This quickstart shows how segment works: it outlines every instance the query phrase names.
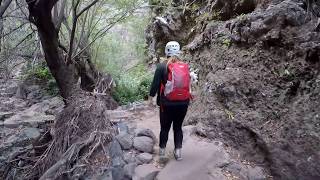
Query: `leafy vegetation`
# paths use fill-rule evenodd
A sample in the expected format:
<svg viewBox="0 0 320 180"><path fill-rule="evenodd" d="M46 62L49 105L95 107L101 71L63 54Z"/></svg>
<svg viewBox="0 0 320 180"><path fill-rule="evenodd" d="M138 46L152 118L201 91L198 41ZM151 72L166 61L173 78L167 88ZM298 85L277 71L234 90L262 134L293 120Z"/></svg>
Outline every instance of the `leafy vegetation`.
<svg viewBox="0 0 320 180"><path fill-rule="evenodd" d="M37 81L44 86L45 86L45 90L47 91L49 95L54 95L52 96L58 95L59 91L57 84L55 80L50 72L48 67L43 63L39 63L39 64L33 66L29 65L26 70L25 74L22 78L25 80L33 80Z"/></svg>
<svg viewBox="0 0 320 180"><path fill-rule="evenodd" d="M135 14L111 29L109 33L96 45L96 49L94 62L99 70L109 73L112 75L116 82L116 87L112 96L121 104L127 104L136 101L140 101L147 98L152 78L145 64L144 64L146 45L144 35L144 31L149 19L139 14Z"/></svg>
<svg viewBox="0 0 320 180"><path fill-rule="evenodd" d="M227 47L230 47L232 44L231 40L227 38L225 38L224 40L223 38L222 44Z"/></svg>
<svg viewBox="0 0 320 180"><path fill-rule="evenodd" d="M116 78L116 83L117 85L115 90L113 94L113 97L121 104L126 104L137 101L145 100L148 96L149 90L152 80L152 74L148 72L145 66L141 64L136 67L135 67L126 73L122 74L117 77Z"/></svg>

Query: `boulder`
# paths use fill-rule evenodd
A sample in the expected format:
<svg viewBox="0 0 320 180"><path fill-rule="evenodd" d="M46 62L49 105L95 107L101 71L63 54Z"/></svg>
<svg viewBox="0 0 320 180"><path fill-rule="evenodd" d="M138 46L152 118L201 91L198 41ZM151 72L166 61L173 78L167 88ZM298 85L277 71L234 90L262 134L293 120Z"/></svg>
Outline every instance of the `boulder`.
<svg viewBox="0 0 320 180"><path fill-rule="evenodd" d="M124 154L124 161L129 164L130 163L134 163L136 161L135 156L132 152L128 152Z"/></svg>
<svg viewBox="0 0 320 180"><path fill-rule="evenodd" d="M50 108L46 110L45 113L48 114L56 115L60 113L63 109L65 105L62 98L58 97L53 97L53 98L43 101L43 103L47 103L49 107Z"/></svg>
<svg viewBox="0 0 320 180"><path fill-rule="evenodd" d="M16 90L15 93L16 91L15 96L16 98L25 99L27 98L27 94L28 92L25 86L23 85L19 85Z"/></svg>
<svg viewBox="0 0 320 180"><path fill-rule="evenodd" d="M128 133L129 131L129 129L126 123L122 122L118 122L120 123L117 123L117 129L119 134L122 133Z"/></svg>
<svg viewBox="0 0 320 180"><path fill-rule="evenodd" d="M30 127L22 129L20 132L19 132L16 134L14 134L7 138L4 144L4 145L9 144L7 145L19 146L19 147L28 145L29 144L33 141L38 139L40 136L41 135L39 129L35 128L28 128Z"/></svg>
<svg viewBox="0 0 320 180"><path fill-rule="evenodd" d="M125 163L123 159L123 152L119 143L117 140L113 140L110 145L109 150L110 156L112 160L112 167L121 167L121 168L123 167Z"/></svg>
<svg viewBox="0 0 320 180"><path fill-rule="evenodd" d="M62 99L58 97L54 97L49 99L48 99L38 103L32 105L27 111L33 111L37 112L42 113L53 115L57 114L62 111L64 107L64 103Z"/></svg>
<svg viewBox="0 0 320 180"><path fill-rule="evenodd" d="M129 134L125 133L121 133L115 137L121 146L123 150L128 150L132 148L133 144L133 136Z"/></svg>
<svg viewBox="0 0 320 180"><path fill-rule="evenodd" d="M152 130L144 128L138 128L140 129L136 129L136 133L135 133L137 137L146 136L151 138L155 141L156 141L156 137Z"/></svg>
<svg viewBox="0 0 320 180"><path fill-rule="evenodd" d="M4 121L4 126L8 128L16 128L20 126L21 125L34 127L38 127L38 125L43 124L44 124L47 122L52 122L55 120L55 116L51 115L46 115L41 113L24 111L20 113L13 116L9 118Z"/></svg>
<svg viewBox="0 0 320 180"><path fill-rule="evenodd" d="M112 178L115 180L122 180L126 179L124 178L125 176L124 172L124 168L120 167L112 167Z"/></svg>
<svg viewBox="0 0 320 180"><path fill-rule="evenodd" d="M140 136L142 137L136 137L135 136L133 145L135 149L141 151L141 152L145 152L152 153L153 151L153 147L155 142L154 142L152 138L144 136Z"/></svg>
<svg viewBox="0 0 320 180"><path fill-rule="evenodd" d="M133 175L134 175L135 169L137 166L135 163L130 163L124 166L124 176L129 179L132 179Z"/></svg>
<svg viewBox="0 0 320 180"><path fill-rule="evenodd" d="M153 158L152 154L148 153L143 153L139 154L137 157L136 155L137 162L139 165L142 164L147 164L151 162Z"/></svg>
<svg viewBox="0 0 320 180"><path fill-rule="evenodd" d="M29 93L27 95L27 99L30 100L34 101L35 100L41 100L41 97L42 99L44 93L42 91L41 87L38 85L33 85L28 87L27 88Z"/></svg>
<svg viewBox="0 0 320 180"><path fill-rule="evenodd" d="M55 120L55 116L51 115L54 114L58 114L63 109L64 105L62 99L58 97L55 97L50 99L42 101L42 102L34 104L29 108L5 120L4 125L6 127L11 128L15 128L21 125L31 126L36 127L41 124L43 124L47 122L51 122Z"/></svg>
<svg viewBox="0 0 320 180"><path fill-rule="evenodd" d="M12 112L0 112L0 121L2 121L14 115L14 113Z"/></svg>

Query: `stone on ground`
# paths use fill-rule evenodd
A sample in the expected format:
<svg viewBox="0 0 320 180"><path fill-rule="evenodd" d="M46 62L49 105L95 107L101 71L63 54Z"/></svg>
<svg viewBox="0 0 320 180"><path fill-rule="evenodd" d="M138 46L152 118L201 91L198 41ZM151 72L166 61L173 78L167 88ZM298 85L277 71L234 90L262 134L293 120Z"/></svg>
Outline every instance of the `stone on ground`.
<svg viewBox="0 0 320 180"><path fill-rule="evenodd" d="M117 143L119 142L115 140L110 143L109 151L110 155L110 156L112 160L112 166L115 167L122 167L125 163L123 159L123 152L119 143Z"/></svg>
<svg viewBox="0 0 320 180"><path fill-rule="evenodd" d="M38 113L31 111L24 111L9 118L4 121L4 126L8 128L16 128L20 126L21 125L32 127L38 127L38 125L47 123L48 122L52 122L55 120L55 116L51 115L46 115L42 113Z"/></svg>
<svg viewBox="0 0 320 180"><path fill-rule="evenodd" d="M115 137L120 144L123 150L128 150L132 148L133 144L133 136L129 134L125 133L121 133L119 134Z"/></svg>
<svg viewBox="0 0 320 180"><path fill-rule="evenodd" d="M136 160L134 154L132 152L128 152L124 154L124 161L127 163L134 163Z"/></svg>
<svg viewBox="0 0 320 180"><path fill-rule="evenodd" d="M41 137L39 136L41 135L39 129L35 128L24 128L19 132L15 134L14 134L7 138L3 144L1 144L1 148L2 146L4 147L8 145L9 146L16 146L20 147L25 146L31 143L32 143L32 141L36 140Z"/></svg>
<svg viewBox="0 0 320 180"><path fill-rule="evenodd" d="M134 148L142 152L146 152L151 153L153 152L153 147L155 142L154 141L152 138L144 136L140 136L142 137L135 137L134 140L134 145L133 143Z"/></svg>
<svg viewBox="0 0 320 180"><path fill-rule="evenodd" d="M124 166L124 174L126 178L131 179L132 179L133 175L134 175L135 169L137 166L138 165L134 163L130 163Z"/></svg>
<svg viewBox="0 0 320 180"><path fill-rule="evenodd" d="M155 141L156 141L156 137L152 130L144 128L139 129L141 128L137 129L136 130L136 136L140 137L141 136L146 136L151 138Z"/></svg>
<svg viewBox="0 0 320 180"><path fill-rule="evenodd" d="M0 112L0 121L2 121L14 115L14 113L12 112Z"/></svg>
<svg viewBox="0 0 320 180"><path fill-rule="evenodd" d="M142 164L147 164L151 162L153 158L152 154L148 153L143 153L139 154L137 157L136 155L137 162L139 165Z"/></svg>

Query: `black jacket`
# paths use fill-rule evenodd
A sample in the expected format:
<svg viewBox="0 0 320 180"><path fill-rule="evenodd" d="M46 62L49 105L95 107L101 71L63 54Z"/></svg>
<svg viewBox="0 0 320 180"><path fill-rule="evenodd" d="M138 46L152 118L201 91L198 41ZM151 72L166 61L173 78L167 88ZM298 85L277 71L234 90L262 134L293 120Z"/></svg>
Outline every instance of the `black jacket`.
<svg viewBox="0 0 320 180"><path fill-rule="evenodd" d="M163 105L167 106L178 105L189 105L189 100L183 101L171 101L164 97L164 95L160 93L160 89L161 85L162 82L165 86L167 79L167 69L166 63L159 63L158 65L157 63L157 68L156 68L152 84L151 85L150 93L149 95L153 97L157 94L157 104L158 106Z"/></svg>

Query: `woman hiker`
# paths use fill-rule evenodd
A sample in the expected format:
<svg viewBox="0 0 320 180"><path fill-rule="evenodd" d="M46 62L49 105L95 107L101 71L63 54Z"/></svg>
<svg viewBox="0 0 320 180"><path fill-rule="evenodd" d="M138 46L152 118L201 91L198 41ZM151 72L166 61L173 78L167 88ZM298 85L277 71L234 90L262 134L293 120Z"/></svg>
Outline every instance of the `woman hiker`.
<svg viewBox="0 0 320 180"><path fill-rule="evenodd" d="M157 104L160 109L160 123L161 127L159 141L159 154L160 158L165 157L165 150L168 139L168 135L173 122L174 139L174 143L175 147L174 153L175 159L179 161L183 159L181 153L183 139L182 124L187 112L190 99L191 99L191 81L189 67L188 63L183 63L179 57L180 51L180 46L178 42L174 41L171 41L166 44L165 51L167 58L165 62L158 64L154 76L153 81L151 85L149 101L157 94ZM196 74L192 73L192 78L196 80Z"/></svg>

